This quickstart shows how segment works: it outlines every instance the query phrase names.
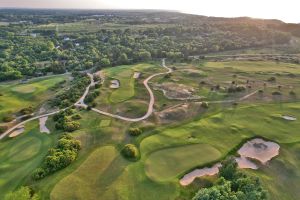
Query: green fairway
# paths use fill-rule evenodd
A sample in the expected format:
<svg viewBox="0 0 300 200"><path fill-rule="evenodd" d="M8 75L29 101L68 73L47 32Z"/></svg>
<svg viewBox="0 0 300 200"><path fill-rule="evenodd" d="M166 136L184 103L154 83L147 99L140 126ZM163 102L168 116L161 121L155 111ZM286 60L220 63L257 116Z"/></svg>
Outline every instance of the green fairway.
<svg viewBox="0 0 300 200"><path fill-rule="evenodd" d="M0 120L4 114L17 112L23 108L30 106L36 107L52 96L54 92L49 90L52 87L57 83L67 79L66 75L44 78L36 79L27 83L8 83L0 85L0 89L2 96L0 96Z"/></svg>
<svg viewBox="0 0 300 200"><path fill-rule="evenodd" d="M270 61L255 61L257 62L249 61L230 61L228 62L207 62L204 66L211 68L226 68L231 69L229 68L236 70L250 72L268 72L272 73L281 72L287 72L291 73L300 74L300 65L298 64L284 63L278 63Z"/></svg>
<svg viewBox="0 0 300 200"><path fill-rule="evenodd" d="M107 147L102 147L94 151L78 169L68 176L63 179L56 185L51 194L51 199L57 200L62 199L62 200L67 199L87 199L85 200L102 199L98 198L103 194L99 189L104 186L100 184L102 178L109 169L107 168L111 167L113 161L117 155L115 148L111 146L105 146ZM65 188L70 188L66 191Z"/></svg>
<svg viewBox="0 0 300 200"><path fill-rule="evenodd" d="M28 178L34 170L40 163L46 154L49 148L53 145L55 136L50 136L46 134L40 134L39 129L37 122L27 123L25 132L21 135L15 138L5 140L0 142L0 192L0 200L7 192L12 191L26 182Z"/></svg>
<svg viewBox="0 0 300 200"><path fill-rule="evenodd" d="M195 144L193 145L189 145L177 147L170 148L159 150L151 154L147 159L145 163L145 169L148 176L152 179L158 181L164 181L172 179L186 171L188 169L214 161L220 158L221 154L218 150L207 144Z"/></svg>

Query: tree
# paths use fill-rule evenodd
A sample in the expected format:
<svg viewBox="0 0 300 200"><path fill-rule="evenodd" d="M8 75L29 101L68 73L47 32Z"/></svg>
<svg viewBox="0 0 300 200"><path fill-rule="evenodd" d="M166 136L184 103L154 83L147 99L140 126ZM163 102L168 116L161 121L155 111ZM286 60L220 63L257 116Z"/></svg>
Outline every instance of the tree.
<svg viewBox="0 0 300 200"><path fill-rule="evenodd" d="M104 67L110 66L111 64L110 60L109 59L105 57L106 58L102 58L100 61L100 65Z"/></svg>
<svg viewBox="0 0 300 200"><path fill-rule="evenodd" d="M38 200L41 198L36 194L32 194L32 192L29 187L21 187L21 188L14 192L11 192L7 194L4 198L4 200Z"/></svg>
<svg viewBox="0 0 300 200"><path fill-rule="evenodd" d="M126 157L128 158L132 158L136 159L139 155L139 152L137 148L134 144L126 144L122 150L122 154Z"/></svg>
<svg viewBox="0 0 300 200"><path fill-rule="evenodd" d="M142 132L143 131L139 128L130 128L129 131L128 131L131 136L137 136L141 134Z"/></svg>
<svg viewBox="0 0 300 200"><path fill-rule="evenodd" d="M119 64L128 64L128 58L126 53L122 53L119 58L118 61Z"/></svg>
<svg viewBox="0 0 300 200"><path fill-rule="evenodd" d="M234 158L235 157L231 157L227 159L222 162L222 166L219 170L219 175L220 177L224 177L227 180L232 180L234 177L237 171L237 163Z"/></svg>

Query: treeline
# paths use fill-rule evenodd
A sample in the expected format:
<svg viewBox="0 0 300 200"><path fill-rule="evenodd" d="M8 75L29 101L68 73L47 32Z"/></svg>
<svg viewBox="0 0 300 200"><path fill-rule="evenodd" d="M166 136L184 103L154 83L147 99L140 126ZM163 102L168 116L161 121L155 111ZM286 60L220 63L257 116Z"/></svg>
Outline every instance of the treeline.
<svg viewBox="0 0 300 200"><path fill-rule="evenodd" d="M79 129L80 128L80 124L77 120L81 119L81 118L80 114L76 114L75 110L70 108L56 114L53 116L53 120L55 123L55 128L59 130L62 130L68 132L72 132Z"/></svg>
<svg viewBox="0 0 300 200"><path fill-rule="evenodd" d="M66 167L72 163L77 157L78 153L81 148L81 144L79 140L74 139L72 136L65 134L61 136L61 137L58 141L57 146L54 148L49 149L48 153L46 157L43 162L42 166L34 171L33 175L33 179L38 180L59 170Z"/></svg>
<svg viewBox="0 0 300 200"><path fill-rule="evenodd" d="M298 28L293 28L293 33L290 33L280 28L276 28L273 22L268 25L268 21L260 23L250 19L236 20L231 20L219 18L209 18L184 15L178 14L177 20L173 19L175 13L165 14L160 13L161 19L164 23L155 22L154 14L149 13L145 14L137 12L137 16L145 16L147 20L141 22L138 17L132 17L124 12L112 15L106 14L95 19L103 22L107 22L124 25L134 23L138 25L144 24L143 28L120 28L110 29L104 27L95 32L83 31L85 32L69 31L68 34L58 34L55 29L42 28L32 24L21 24L5 26L1 26L0 39L0 81L6 80L17 79L29 76L38 76L50 73L64 73L66 70L71 71L80 71L94 67L99 68L124 64L128 64L166 57L173 60L184 60L193 55L252 47L258 47L276 44L286 44L291 40L291 36ZM89 17L83 13L77 16L71 13L59 13L59 17L73 16L78 22ZM98 21L81 21L82 23L86 23L93 28L93 26L98 26ZM48 15L49 21L56 16ZM23 32L25 28L28 32ZM34 14L38 15L39 11Z"/></svg>

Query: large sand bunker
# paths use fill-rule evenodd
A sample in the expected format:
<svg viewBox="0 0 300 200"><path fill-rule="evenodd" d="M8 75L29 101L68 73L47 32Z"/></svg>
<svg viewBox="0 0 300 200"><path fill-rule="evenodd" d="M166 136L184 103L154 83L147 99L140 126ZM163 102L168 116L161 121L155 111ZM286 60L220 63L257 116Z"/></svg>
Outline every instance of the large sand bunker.
<svg viewBox="0 0 300 200"><path fill-rule="evenodd" d="M258 138L250 140L246 143L239 149L238 153L239 153L241 157L236 158L236 162L237 162L239 168L244 169L244 168L253 169L258 169L258 166L250 160L248 158L254 159L259 161L263 164L265 164L269 161L274 157L278 155L279 153L280 146L276 143L268 141ZM221 165L219 162L212 167L210 168L196 169L191 172L187 174L182 178L180 179L180 183L183 187L184 186L188 185L193 182L195 178L204 176L213 175L217 174Z"/></svg>
<svg viewBox="0 0 300 200"><path fill-rule="evenodd" d="M263 140L263 139L258 138L249 141L242 146L238 152L239 153L241 157L250 158L260 161L263 165L274 157L278 155L279 153L280 146L276 143Z"/></svg>

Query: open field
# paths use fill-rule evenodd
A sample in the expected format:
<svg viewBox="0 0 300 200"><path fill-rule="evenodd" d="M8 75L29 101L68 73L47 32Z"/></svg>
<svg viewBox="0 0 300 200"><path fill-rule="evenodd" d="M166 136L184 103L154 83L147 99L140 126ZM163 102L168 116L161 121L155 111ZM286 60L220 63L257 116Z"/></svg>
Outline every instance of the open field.
<svg viewBox="0 0 300 200"><path fill-rule="evenodd" d="M300 94L298 78L288 76L291 72L297 77L300 70L299 65L283 64L282 71L276 71L278 67L276 63L268 62L245 62L211 63L195 64L173 64L177 68L170 77L155 77L149 85L168 83L180 84L194 88L193 93L202 97L208 101L222 101L218 103L209 103L209 109L198 108L195 102L175 100L170 100L159 90L154 91L156 101L154 106L155 114L145 121L131 123L103 116L93 112L84 110L80 111L80 129L70 134L80 140L82 144L82 148L76 161L66 168L37 182L27 180L30 174L29 169L34 169L41 160L32 161L32 154L40 159L45 155L46 149L53 144L58 134L51 135L41 134L35 131L23 134L17 138L4 140L0 144L0 149L8 149L6 145L13 145L17 149L28 147L20 155L18 150L0 153L0 159L7 161L13 169L21 162L31 161L31 166L25 169L23 181L14 183L9 182L3 186L5 192L20 185L25 183L41 193L42 199L57 200L61 199L138 200L164 200L175 199L185 188L179 185L179 179L187 172L197 167L202 167L222 159L229 154L235 154L235 148L249 138L259 136L275 141L281 146L280 154L267 165L257 171L244 170L260 177L265 187L270 191L272 199L279 200L297 200L299 195L297 187L300 183L299 162L299 150L300 136L298 132L300 125L300 106L297 95L294 99L288 95L291 89ZM142 64L116 67L103 69L105 76L104 84L99 88L100 96L96 98L97 108L106 110L121 115L136 117L145 114L149 96L142 83L144 79L152 74L164 70L157 64ZM181 120L176 120L163 124L157 119L157 114L167 109L174 109L177 105L183 103L189 106L191 110L186 109L186 116ZM142 157L136 162L128 161L121 156L120 149L127 143L136 144L140 151ZM224 89L211 91L211 87L218 85L222 88L230 87L233 80L240 84L246 85L247 80L251 80L251 88L236 94L230 94ZM263 89L263 98L257 93L235 105L221 102L227 100L236 100L258 89ZM18 90L35 96L39 88L35 85L15 89L9 88L10 93L17 93ZM134 137L129 135L127 130L131 127L139 127L144 131L140 136ZM278 90L279 83L281 87L282 99L273 99L271 93ZM118 89L109 88L112 79L118 79L121 83ZM4 174L2 181L13 180L12 174ZM297 121L288 121L282 118L283 115L295 117ZM135 71L143 72L139 79L132 79ZM51 116L47 123L51 129L55 128ZM276 82L272 83L265 81L272 76L276 76ZM38 139L39 137L48 138L48 146ZM26 132L29 127L38 124L32 122L26 126ZM285 187L289 183L294 183L289 188ZM263 82L267 82L267 87L263 87ZM26 138L33 134L35 138ZM206 82L202 85L198 84L202 81ZM35 144L27 146L28 142ZM18 140L18 144L11 144ZM13 155L8 160L8 155Z"/></svg>
<svg viewBox="0 0 300 200"><path fill-rule="evenodd" d="M67 76L63 75L61 76L52 77L46 78L36 79L27 83L6 83L0 85L0 89L2 96L0 96L0 119L2 120L3 115L11 113L15 113L23 108L30 106L37 107L51 97L56 92L49 89L55 85L55 84L67 79Z"/></svg>

